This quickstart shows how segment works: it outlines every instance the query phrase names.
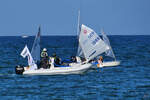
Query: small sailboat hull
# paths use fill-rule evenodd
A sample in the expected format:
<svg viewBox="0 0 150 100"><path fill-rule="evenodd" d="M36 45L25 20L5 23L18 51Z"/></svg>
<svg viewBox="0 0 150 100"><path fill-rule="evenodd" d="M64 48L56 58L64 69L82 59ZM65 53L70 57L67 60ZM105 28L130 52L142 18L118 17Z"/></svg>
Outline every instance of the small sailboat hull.
<svg viewBox="0 0 150 100"><path fill-rule="evenodd" d="M103 65L101 66L105 67L116 66L120 65L120 61L111 61L107 62L103 62Z"/></svg>
<svg viewBox="0 0 150 100"><path fill-rule="evenodd" d="M109 67L116 66L120 65L120 61L109 61L105 62L101 63L103 64L93 63L93 65L96 65L91 67L94 68L101 67L99 68L104 67Z"/></svg>
<svg viewBox="0 0 150 100"><path fill-rule="evenodd" d="M48 69L44 69L30 70L26 70L22 73L24 74L31 75L54 75L69 74L80 74L86 71L90 68L91 68L92 64L88 64L90 63L86 64L82 64L84 65L80 64L75 64L69 67L55 67Z"/></svg>

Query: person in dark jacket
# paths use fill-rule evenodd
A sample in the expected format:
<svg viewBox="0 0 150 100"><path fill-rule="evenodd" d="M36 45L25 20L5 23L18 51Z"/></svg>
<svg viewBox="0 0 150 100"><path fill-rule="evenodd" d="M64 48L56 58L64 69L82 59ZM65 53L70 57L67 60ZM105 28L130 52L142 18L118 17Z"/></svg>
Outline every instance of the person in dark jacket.
<svg viewBox="0 0 150 100"><path fill-rule="evenodd" d="M46 47L45 49L44 47L41 53L41 67L47 69L49 66L48 59L48 55Z"/></svg>
<svg viewBox="0 0 150 100"><path fill-rule="evenodd" d="M54 57L54 63L57 65L61 65L61 60L57 55L56 57L56 53L53 53L52 57Z"/></svg>
<svg viewBox="0 0 150 100"><path fill-rule="evenodd" d="M45 48L44 47L41 53L41 58L45 58L48 57L47 49Z"/></svg>

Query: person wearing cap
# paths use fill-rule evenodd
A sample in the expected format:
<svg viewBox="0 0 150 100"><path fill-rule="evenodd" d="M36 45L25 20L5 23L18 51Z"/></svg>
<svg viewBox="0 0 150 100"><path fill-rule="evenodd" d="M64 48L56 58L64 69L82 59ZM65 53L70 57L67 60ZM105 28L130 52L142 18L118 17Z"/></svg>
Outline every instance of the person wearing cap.
<svg viewBox="0 0 150 100"><path fill-rule="evenodd" d="M47 49L45 48L44 47L41 53L41 58L45 58L48 57Z"/></svg>
<svg viewBox="0 0 150 100"><path fill-rule="evenodd" d="M47 64L49 64L48 61L48 55L46 47L45 49L44 47L41 53L41 67L47 69L49 65Z"/></svg>

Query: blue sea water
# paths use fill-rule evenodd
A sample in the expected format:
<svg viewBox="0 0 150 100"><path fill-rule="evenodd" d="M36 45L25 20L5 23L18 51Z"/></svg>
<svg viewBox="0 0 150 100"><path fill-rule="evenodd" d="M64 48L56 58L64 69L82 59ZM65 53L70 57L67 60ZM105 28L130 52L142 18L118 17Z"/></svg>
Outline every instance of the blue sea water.
<svg viewBox="0 0 150 100"><path fill-rule="evenodd" d="M44 76L16 75L15 72L14 67L19 64L27 65L27 59L23 59L20 54L26 43L31 51L32 44L35 37L24 38L18 37L0 37L0 100L60 100L101 100L105 99L108 100L112 99L117 100L117 99L122 100L130 100L137 99L150 100L150 36L145 36L141 35L137 36L117 36L109 36L111 44L117 59L121 61L120 65L116 67L109 67L98 69L92 69L85 73L80 75L64 75L48 76ZM67 59L72 55L75 55L77 50L77 37L73 36L46 36L41 38L42 44L41 42L42 48L47 47L50 56L55 51L59 57Z"/></svg>

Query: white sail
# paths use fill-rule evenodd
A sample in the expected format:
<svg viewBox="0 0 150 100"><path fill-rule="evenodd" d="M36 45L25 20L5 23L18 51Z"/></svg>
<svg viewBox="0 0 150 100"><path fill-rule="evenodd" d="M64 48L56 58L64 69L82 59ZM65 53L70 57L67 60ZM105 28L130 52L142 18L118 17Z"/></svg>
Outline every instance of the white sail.
<svg viewBox="0 0 150 100"><path fill-rule="evenodd" d="M77 52L77 56L82 57L84 57L83 51L82 50L79 44Z"/></svg>
<svg viewBox="0 0 150 100"><path fill-rule="evenodd" d="M20 55L24 58L27 56L28 58L28 64L30 67L29 68L30 70L34 70L37 69L37 65L35 63L33 59L27 46L27 44L23 50Z"/></svg>
<svg viewBox="0 0 150 100"><path fill-rule="evenodd" d="M83 51L85 57L88 61L92 59L101 54L109 49L109 46L105 43L104 42L92 29L82 24L80 33L79 38L79 43Z"/></svg>
<svg viewBox="0 0 150 100"><path fill-rule="evenodd" d="M36 36L32 47L31 54L35 62L37 63L37 61L40 61L40 28L39 26L39 30L37 35Z"/></svg>
<svg viewBox="0 0 150 100"><path fill-rule="evenodd" d="M105 51L107 57L108 56L114 58L116 61L116 58L111 47L110 42L108 38L104 32L102 28L101 32L103 41L111 48L109 50Z"/></svg>

